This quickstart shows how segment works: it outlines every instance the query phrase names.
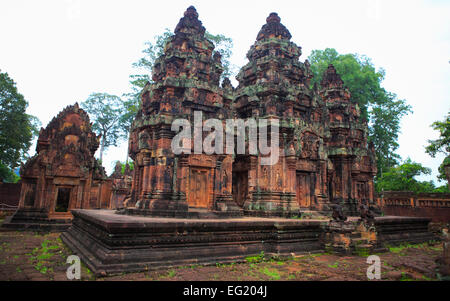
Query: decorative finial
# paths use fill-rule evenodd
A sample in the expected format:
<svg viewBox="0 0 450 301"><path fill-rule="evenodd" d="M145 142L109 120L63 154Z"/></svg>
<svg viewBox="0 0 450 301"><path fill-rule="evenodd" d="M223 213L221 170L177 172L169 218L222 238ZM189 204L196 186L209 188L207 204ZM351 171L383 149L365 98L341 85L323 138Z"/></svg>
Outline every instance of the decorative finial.
<svg viewBox="0 0 450 301"><path fill-rule="evenodd" d="M181 32L187 34L199 34L203 35L205 31L205 29L202 25L202 21L199 21L198 16L199 16L194 6L191 6L187 8L187 9L184 13L184 15L180 20L174 31L176 35L177 34Z"/></svg>
<svg viewBox="0 0 450 301"><path fill-rule="evenodd" d="M337 72L333 64L329 64L328 68L327 69L324 74L321 84L322 87L343 87L343 82L340 76Z"/></svg>
<svg viewBox="0 0 450 301"><path fill-rule="evenodd" d="M198 17L199 15L198 14L195 7L193 6L189 6L185 12L184 11L184 16L189 17L199 18Z"/></svg>
<svg viewBox="0 0 450 301"><path fill-rule="evenodd" d="M258 34L257 39L258 40L260 40L265 38L276 37L287 40L291 40L291 34L283 24L281 24L281 20L277 13L273 12L266 18L266 25L265 23Z"/></svg>
<svg viewBox="0 0 450 301"><path fill-rule="evenodd" d="M278 15L277 13L273 12L267 17L266 22L269 23L280 23L281 19Z"/></svg>

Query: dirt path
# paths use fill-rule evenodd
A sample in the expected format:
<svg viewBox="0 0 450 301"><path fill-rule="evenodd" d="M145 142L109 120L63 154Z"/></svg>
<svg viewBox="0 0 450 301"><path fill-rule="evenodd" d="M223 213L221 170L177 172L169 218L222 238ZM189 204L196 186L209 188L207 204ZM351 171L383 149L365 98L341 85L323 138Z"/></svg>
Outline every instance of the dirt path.
<svg viewBox="0 0 450 301"><path fill-rule="evenodd" d="M101 278L95 278L90 270L83 266L81 273L82 280L182 280L186 281L199 280L219 280L223 281L250 280L293 280L297 281L310 280L367 280L366 272L367 268L366 257L352 256L340 256L323 253L299 256L294 258L267 258L261 255L247 258L247 263L207 266L194 266L139 273L133 273ZM10 231L1 231L0 236L0 280L66 280L66 270L69 266L65 260L72 252L59 240L60 233L41 233ZM390 252L378 254L382 262L381 271L381 280L436 280L435 266L435 259L442 254L442 244L426 244L410 245L394 248L390 248Z"/></svg>

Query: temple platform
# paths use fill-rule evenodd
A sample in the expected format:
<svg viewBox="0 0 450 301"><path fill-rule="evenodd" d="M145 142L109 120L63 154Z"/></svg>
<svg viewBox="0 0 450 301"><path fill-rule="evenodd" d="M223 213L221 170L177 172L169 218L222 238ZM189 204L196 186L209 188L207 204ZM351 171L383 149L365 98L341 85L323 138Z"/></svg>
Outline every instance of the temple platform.
<svg viewBox="0 0 450 301"><path fill-rule="evenodd" d="M307 253L316 253L325 251L323 239L327 221L310 219L306 220L293 219L248 217L219 219L194 219L143 217L118 214L111 210L72 210L74 218L71 226L61 237L63 242L97 275L107 275L192 265L212 265L218 263L243 262L247 256L259 255L263 251L265 255L288 256ZM376 226L379 233L379 242L383 244L395 244L403 242L416 243L428 241L434 238L427 228L430 219L397 217L381 217L376 219Z"/></svg>
<svg viewBox="0 0 450 301"><path fill-rule="evenodd" d="M7 217L0 227L4 230L27 230L41 232L59 232L67 230L71 226L72 220L72 215L69 213L61 214L57 215L57 214L50 215L46 212L42 210L33 208L26 209L24 208L20 208L11 216Z"/></svg>
<svg viewBox="0 0 450 301"><path fill-rule="evenodd" d="M148 270L170 267L202 264L202 265L243 261L247 256L260 254L263 250L264 254L289 255L308 252L321 252L323 249L320 242L321 224L325 221L251 217L218 219L188 219L144 217L120 215L108 210L72 210L74 217L72 227L60 237L76 253L95 274L101 275Z"/></svg>

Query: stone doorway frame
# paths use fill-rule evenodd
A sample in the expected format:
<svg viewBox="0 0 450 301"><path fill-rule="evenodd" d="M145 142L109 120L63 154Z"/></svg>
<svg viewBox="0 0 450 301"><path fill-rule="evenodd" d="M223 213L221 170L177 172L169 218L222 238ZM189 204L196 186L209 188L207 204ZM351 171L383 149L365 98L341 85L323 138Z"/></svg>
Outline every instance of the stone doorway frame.
<svg viewBox="0 0 450 301"><path fill-rule="evenodd" d="M74 185L55 185L54 197L49 211L49 217L53 219L61 219L72 218L71 209L75 208L74 207L74 202L76 202L76 186ZM70 193L67 211L65 212L59 212L55 211L58 200L58 196L60 187L62 189L70 189Z"/></svg>

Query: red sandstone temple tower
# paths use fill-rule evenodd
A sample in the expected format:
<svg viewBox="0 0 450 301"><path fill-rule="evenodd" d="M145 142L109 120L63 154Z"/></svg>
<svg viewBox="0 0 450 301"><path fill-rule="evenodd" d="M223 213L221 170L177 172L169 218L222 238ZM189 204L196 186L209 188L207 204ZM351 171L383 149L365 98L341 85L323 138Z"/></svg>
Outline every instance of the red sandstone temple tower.
<svg viewBox="0 0 450 301"><path fill-rule="evenodd" d="M152 77L153 83L148 83L141 93L141 107L134 121L130 137L129 152L135 163L131 197L126 200L128 208L121 212L133 214L173 216L188 216L189 212L208 211L224 215L241 214L265 216L293 216L305 211L330 212L330 202L340 202L348 213L357 215L357 205L363 198L373 202L373 177L376 171L373 149L367 147L367 124L360 121L358 106L352 102L348 91L332 65L325 73L319 89L310 85L312 77L308 61L300 62L301 48L290 41L291 35L275 12L270 14L247 55L249 62L238 74L239 85L235 91L227 78L219 85L222 68L220 55L214 49L213 43L204 37L205 30L194 7L189 7L165 47L164 54L155 61ZM185 118L195 134L195 118L199 113L203 116L199 124L204 126L206 120L214 118L227 129L225 119L238 118L246 121L269 122L276 120L279 124L279 158L274 164L264 165L261 161L266 157L260 151L250 152L250 140L246 139L245 154L226 154L224 149L212 154L196 153L193 138L182 154L175 154L171 146L176 133L172 129L173 121ZM203 142L209 132L200 131L199 136Z"/></svg>
<svg viewBox="0 0 450 301"><path fill-rule="evenodd" d="M334 202L342 202L348 214L357 215L358 209L358 203L362 200L367 200L372 204L374 200L374 191L373 178L376 172L375 152L371 143L368 147L367 140L367 136L368 132L367 123L361 120L359 107L351 101L351 96L348 89L344 88L344 83L336 71L333 65L330 65L326 71L321 82L321 87L320 94L326 103L330 137L326 141L329 161L328 178L329 198Z"/></svg>
<svg viewBox="0 0 450 301"><path fill-rule="evenodd" d="M45 129L41 128L36 149L37 154L27 161L21 168L22 187L20 197L19 208L12 218L10 223L11 227L36 223L38 227L44 224L67 224L72 217L70 210L80 208L86 209L109 208L110 198L110 183L107 179L103 168L93 156L99 145L99 138L92 131L89 115L76 104L67 107L54 118Z"/></svg>
<svg viewBox="0 0 450 301"><path fill-rule="evenodd" d="M316 207L317 203L326 199L326 184L323 175L326 171L326 159L321 141L325 130L320 124L322 116L320 102L309 88L311 76L308 62L300 63L301 48L290 41L291 35L285 27L276 13L272 13L258 34L256 41L247 54L250 63L243 67L237 77L239 84L235 94L235 109L239 118L278 119L280 124L279 137L279 162L272 166L264 166L260 164L261 156L237 156L233 165L234 193L237 202L243 205L247 213L253 215L297 215L300 208L307 209Z"/></svg>
<svg viewBox="0 0 450 301"><path fill-rule="evenodd" d="M164 54L156 60L152 76L153 84L148 83L142 92L141 107L134 121L130 137L129 153L135 164L131 198L129 205L135 204L135 208L125 209L128 213L169 216L186 216L189 211L198 209L225 214L232 212L237 213L241 212L232 199L232 155L218 155L194 154L194 144L192 139L190 152L175 155L170 145L176 133L171 130L172 122L180 118L189 120L192 129L194 129L194 112L201 112L203 120L215 118L222 122L231 115L232 87L226 78L222 88L219 83L223 70L220 54L214 51L214 44L204 37L205 29L199 19L195 8L191 6L186 11L176 27L174 33L165 46ZM204 138L209 133L203 133Z"/></svg>
<svg viewBox="0 0 450 301"><path fill-rule="evenodd" d="M316 210L325 213L330 211L330 202L340 202L348 213L357 215L357 203L363 199L373 201L373 177L376 172L375 161L373 149L367 147L367 124L359 121L359 108L350 99L350 93L343 87L343 83L332 65L324 74L320 91L309 84L312 77L308 61L300 62L301 48L290 41L292 34L280 23L280 19L276 13L272 13L258 34L257 40L248 53L249 63L243 67L237 77L239 84L235 92L234 109L238 118L271 119L277 119L280 125L279 136L280 159L274 166L261 166L261 155L237 155L233 164L233 194L236 202L242 206L248 215L288 215L297 214L302 211Z"/></svg>

